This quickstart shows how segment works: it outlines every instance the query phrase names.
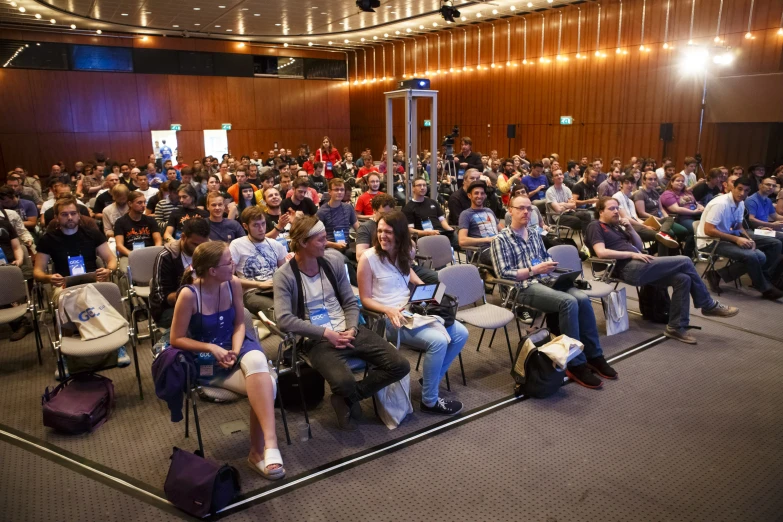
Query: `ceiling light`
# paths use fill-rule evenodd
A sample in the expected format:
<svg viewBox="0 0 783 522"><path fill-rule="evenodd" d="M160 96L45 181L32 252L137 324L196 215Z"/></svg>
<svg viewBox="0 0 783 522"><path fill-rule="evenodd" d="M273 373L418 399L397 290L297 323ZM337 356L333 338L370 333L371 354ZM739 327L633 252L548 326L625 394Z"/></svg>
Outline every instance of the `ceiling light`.
<svg viewBox="0 0 783 522"><path fill-rule="evenodd" d="M407 28L406 31L407 32L409 33L413 31L409 28Z"/></svg>
<svg viewBox="0 0 783 522"><path fill-rule="evenodd" d="M468 19L464 16L462 16L461 18L461 22L462 20L463 22L467 20Z"/></svg>
<svg viewBox="0 0 783 522"><path fill-rule="evenodd" d="M13 7L17 7L17 3L16 2L12 2L9 4Z"/></svg>
<svg viewBox="0 0 783 522"><path fill-rule="evenodd" d="M40 19L43 17L39 14L36 14L35 17L36 19Z"/></svg>
<svg viewBox="0 0 783 522"><path fill-rule="evenodd" d="M171 27L175 28L179 28L179 25L174 25Z"/></svg>
<svg viewBox="0 0 783 522"><path fill-rule="evenodd" d="M254 13L254 16L259 17L260 15L260 13Z"/></svg>
<svg viewBox="0 0 783 522"><path fill-rule="evenodd" d="M75 24L71 24L70 27L72 29L76 29L76 25Z"/></svg>
<svg viewBox="0 0 783 522"><path fill-rule="evenodd" d="M221 25L215 25L216 28L221 28Z"/></svg>
<svg viewBox="0 0 783 522"><path fill-rule="evenodd" d="M201 9L197 7L194 7L193 10L198 11Z"/></svg>
<svg viewBox="0 0 783 522"><path fill-rule="evenodd" d="M246 11L250 9L247 8L242 8L242 11Z"/></svg>
<svg viewBox="0 0 783 522"><path fill-rule="evenodd" d="M54 19L50 19L50 23L52 24L56 24L56 20Z"/></svg>
<svg viewBox="0 0 783 522"><path fill-rule="evenodd" d="M328 44L331 45L334 43L332 41L328 41Z"/></svg>
<svg viewBox="0 0 783 522"><path fill-rule="evenodd" d="M200 26L202 24L198 23L193 24L196 26Z"/></svg>
<svg viewBox="0 0 783 522"><path fill-rule="evenodd" d="M510 9L512 12L515 11L516 7L513 5L509 7L511 8Z"/></svg>
<svg viewBox="0 0 783 522"><path fill-rule="evenodd" d="M479 18L481 18L482 15L481 12L477 12L479 13L476 13L476 17Z"/></svg>
<svg viewBox="0 0 783 522"><path fill-rule="evenodd" d="M547 2L551 4L552 2L553 4L553 0L547 0Z"/></svg>
<svg viewBox="0 0 783 522"><path fill-rule="evenodd" d="M420 25L419 28L421 30L425 29L424 28L424 25Z"/></svg>
<svg viewBox="0 0 783 522"><path fill-rule="evenodd" d="M227 6L222 5L217 6L222 9L223 9Z"/></svg>
<svg viewBox="0 0 783 522"><path fill-rule="evenodd" d="M746 40L747 39L751 39L752 38L752 34L750 32L746 32L744 36Z"/></svg>
<svg viewBox="0 0 783 522"><path fill-rule="evenodd" d="M26 12L26 11L25 7L19 7L19 11L23 13Z"/></svg>
<svg viewBox="0 0 783 522"><path fill-rule="evenodd" d="M438 23L437 22L433 22L432 25L433 27L437 27L438 25Z"/></svg>
<svg viewBox="0 0 783 522"><path fill-rule="evenodd" d="M121 16L128 16L128 13L121 13Z"/></svg>
<svg viewBox="0 0 783 522"><path fill-rule="evenodd" d="M146 36L144 36L140 39L143 41L147 41L148 39L148 37Z"/></svg>
<svg viewBox="0 0 783 522"><path fill-rule="evenodd" d="M348 38L347 40L346 38L344 41L345 44L348 44L349 42Z"/></svg>
<svg viewBox="0 0 783 522"><path fill-rule="evenodd" d="M364 42L365 40L365 38L361 38L361 42Z"/></svg>
<svg viewBox="0 0 783 522"><path fill-rule="evenodd" d="M231 29L226 29L227 32L233 32L233 30Z"/></svg>
<svg viewBox="0 0 783 522"><path fill-rule="evenodd" d="M95 32L99 35L102 34L102 30L99 29Z"/></svg>
<svg viewBox="0 0 783 522"><path fill-rule="evenodd" d="M276 22L275 26L280 26L283 24L277 23Z"/></svg>
<svg viewBox="0 0 783 522"><path fill-rule="evenodd" d="M245 43L244 42L240 42L238 45L238 47L243 48L245 47Z"/></svg>
<svg viewBox="0 0 783 522"><path fill-rule="evenodd" d="M373 40L377 40L379 38L377 36L373 36Z"/></svg>
<svg viewBox="0 0 783 522"><path fill-rule="evenodd" d="M533 3L532 2L528 2L527 5L528 8L532 8L533 7Z"/></svg>
<svg viewBox="0 0 783 522"><path fill-rule="evenodd" d="M699 47L691 47L686 48L682 56L680 65L683 72L692 74L700 72L705 69L709 54L707 50Z"/></svg>
<svg viewBox="0 0 783 522"><path fill-rule="evenodd" d="M375 12L374 8L380 8L380 0L356 0L356 6L363 12Z"/></svg>
<svg viewBox="0 0 783 522"><path fill-rule="evenodd" d="M284 43L284 47L286 47L287 48L289 44L288 43Z"/></svg>
<svg viewBox="0 0 783 522"><path fill-rule="evenodd" d="M308 46L311 46L309 47L313 46L313 42L308 42Z"/></svg>
<svg viewBox="0 0 783 522"><path fill-rule="evenodd" d="M492 12L493 15L497 15L498 13L498 12L495 8Z"/></svg>
<svg viewBox="0 0 783 522"><path fill-rule="evenodd" d="M396 36L397 35L400 35L400 31L395 31Z"/></svg>

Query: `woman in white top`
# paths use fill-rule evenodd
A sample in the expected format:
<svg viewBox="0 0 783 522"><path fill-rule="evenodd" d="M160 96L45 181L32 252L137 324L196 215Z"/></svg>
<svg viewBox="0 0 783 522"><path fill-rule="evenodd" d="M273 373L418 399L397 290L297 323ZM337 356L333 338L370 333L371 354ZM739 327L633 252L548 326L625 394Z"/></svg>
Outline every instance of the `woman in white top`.
<svg viewBox="0 0 783 522"><path fill-rule="evenodd" d="M402 311L408 302L410 294L408 283L423 284L411 267L411 240L407 220L401 212L393 211L384 215L378 222L376 235L373 239L373 246L361 256L358 267L358 282L360 298L363 307L369 310L384 313L387 317L387 338L395 342L399 331L400 342L425 351L422 371L423 379L421 410L425 412L449 415L457 414L462 408L462 402L443 399L438 396L438 387L453 359L457 357L468 339L468 331L462 324L456 321L446 329L449 341L441 330L432 325L427 325L414 329L403 327L408 322Z"/></svg>

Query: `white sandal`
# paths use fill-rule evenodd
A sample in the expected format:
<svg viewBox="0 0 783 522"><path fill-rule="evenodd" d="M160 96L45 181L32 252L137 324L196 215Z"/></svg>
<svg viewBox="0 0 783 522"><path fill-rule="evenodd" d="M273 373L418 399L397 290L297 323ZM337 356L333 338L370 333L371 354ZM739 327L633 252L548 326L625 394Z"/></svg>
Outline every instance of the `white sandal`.
<svg viewBox="0 0 783 522"><path fill-rule="evenodd" d="M248 463L253 470L270 480L278 480L285 477L286 472L283 466L283 461L279 449L275 448L264 449L264 459L255 464L248 458ZM275 465L277 464L281 467L269 470L269 466Z"/></svg>

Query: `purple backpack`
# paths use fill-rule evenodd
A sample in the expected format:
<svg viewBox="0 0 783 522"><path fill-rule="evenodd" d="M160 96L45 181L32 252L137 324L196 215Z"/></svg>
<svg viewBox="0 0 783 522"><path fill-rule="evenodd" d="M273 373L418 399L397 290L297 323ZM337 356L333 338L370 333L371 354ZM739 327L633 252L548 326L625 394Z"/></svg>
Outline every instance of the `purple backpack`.
<svg viewBox="0 0 783 522"><path fill-rule="evenodd" d="M194 516L201 518L207 515L215 513L233 502L240 490L239 474L236 468L227 464L221 465L205 458L200 450L192 453L174 447L169 470L164 485L164 491L167 499L178 508Z"/></svg>
<svg viewBox="0 0 783 522"><path fill-rule="evenodd" d="M91 373L76 374L60 384L50 392L48 386L42 396L43 416L44 426L52 428L60 432L70 434L80 434L93 431L104 423L109 417L114 407L115 401L114 388L111 380L99 375Z"/></svg>

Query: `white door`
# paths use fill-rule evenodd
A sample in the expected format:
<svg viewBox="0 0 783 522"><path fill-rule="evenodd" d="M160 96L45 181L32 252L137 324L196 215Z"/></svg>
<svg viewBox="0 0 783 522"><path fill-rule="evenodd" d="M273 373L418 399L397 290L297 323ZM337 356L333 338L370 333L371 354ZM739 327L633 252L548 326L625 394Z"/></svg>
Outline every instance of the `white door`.
<svg viewBox="0 0 783 522"><path fill-rule="evenodd" d="M220 160L221 160L223 154L228 153L227 131L223 130L204 130L204 139L205 153L207 156L211 155Z"/></svg>

